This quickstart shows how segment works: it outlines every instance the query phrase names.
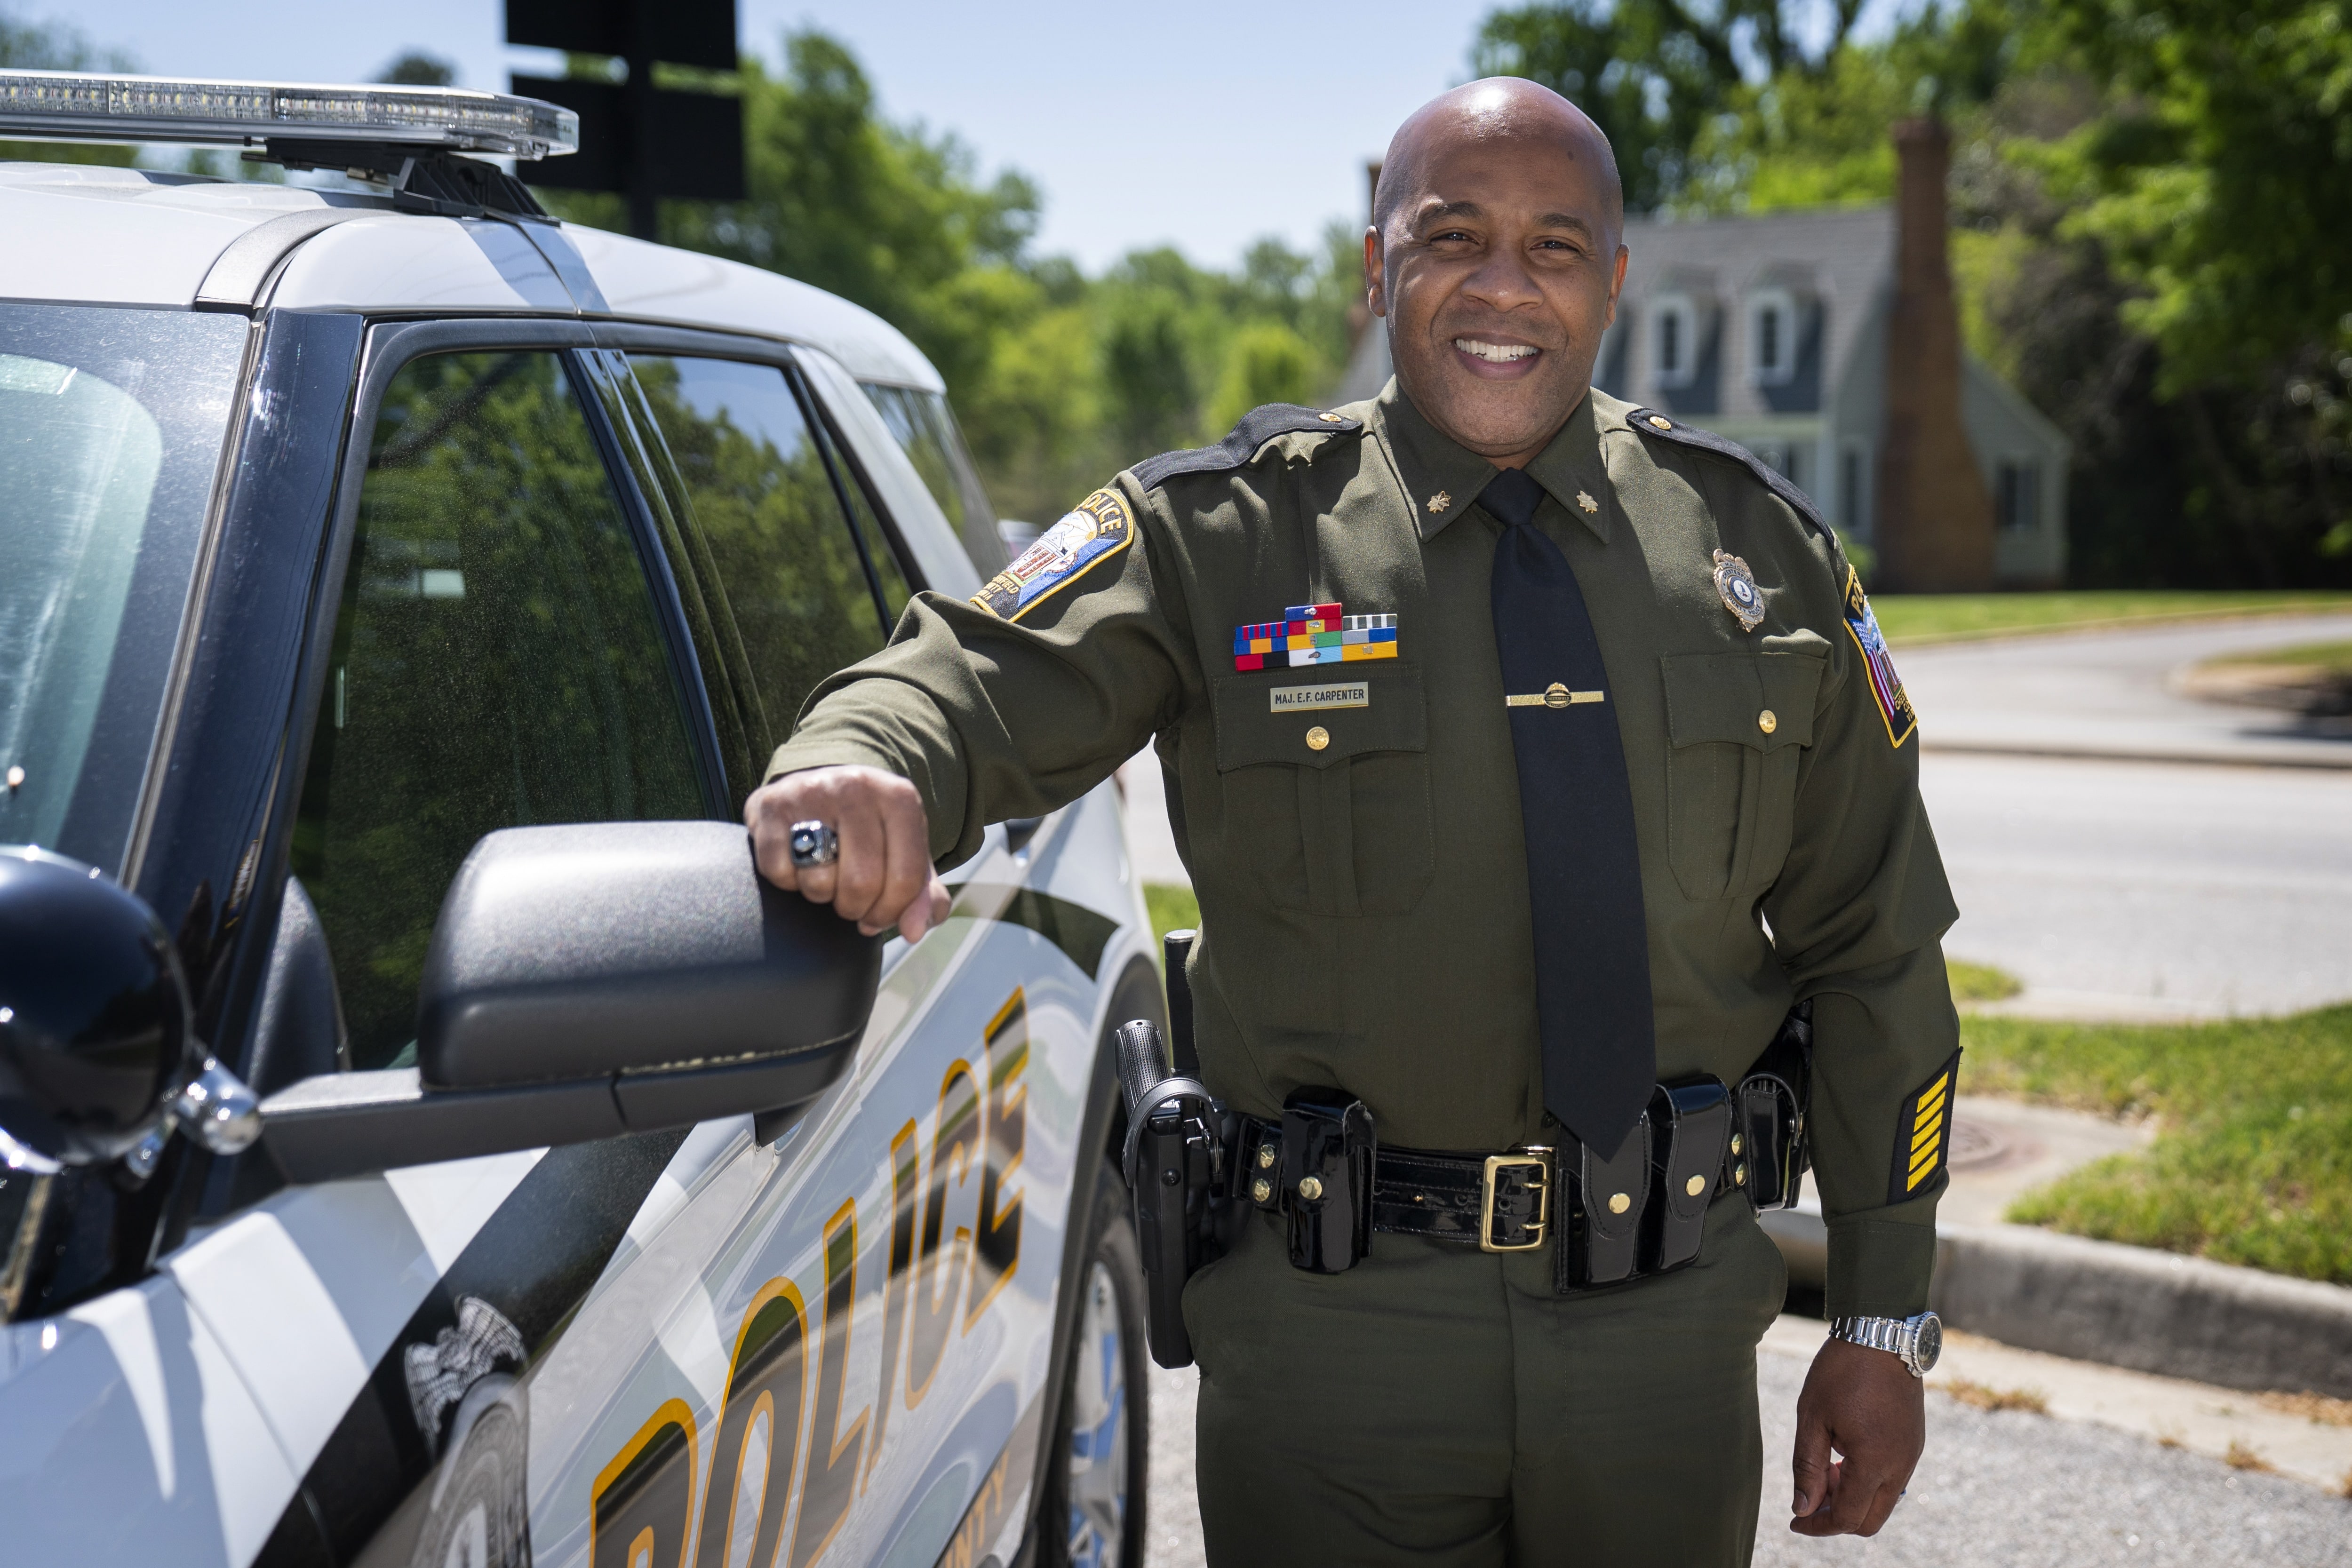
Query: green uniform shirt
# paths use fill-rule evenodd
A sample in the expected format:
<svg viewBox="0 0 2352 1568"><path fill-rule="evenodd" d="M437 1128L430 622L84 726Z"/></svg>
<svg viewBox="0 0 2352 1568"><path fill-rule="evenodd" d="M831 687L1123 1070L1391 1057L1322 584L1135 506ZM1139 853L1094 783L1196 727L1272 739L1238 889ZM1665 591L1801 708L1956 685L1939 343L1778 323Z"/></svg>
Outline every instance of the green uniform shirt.
<svg viewBox="0 0 2352 1568"><path fill-rule="evenodd" d="M1131 469L1087 504L1104 535L1126 534L1012 614L924 593L884 652L821 685L770 776L826 764L867 764L910 779L929 804L934 853L946 864L976 853L986 824L1061 808L1155 739L1174 831L1202 910L1191 980L1205 1082L1241 1110L1271 1117L1298 1085L1342 1085L1371 1108L1383 1144L1484 1152L1544 1140L1529 907L1516 768L1489 603L1496 524L1474 501L1496 469L1436 431L1391 383L1380 398L1213 459L1145 485ZM1906 711L1875 696L1863 645L1875 635L1838 547L1738 462L1628 423L1629 405L1594 392L1528 469L1549 496L1536 519L1571 562L1596 629L1626 759L1639 840L1661 1078L1702 1071L1736 1082L1798 998L1814 1000L1813 1161L1829 1227L1831 1312L1907 1315L1927 1302L1948 1084L1958 1030L1938 938L1957 915L1919 795ZM1237 673L1235 630L1280 620L1287 605L1339 601L1346 613L1395 615L1396 657ZM1763 621L1746 632L1712 576L1717 549L1745 559L1762 595ZM1272 690L1360 683L1362 706L1278 710Z"/></svg>

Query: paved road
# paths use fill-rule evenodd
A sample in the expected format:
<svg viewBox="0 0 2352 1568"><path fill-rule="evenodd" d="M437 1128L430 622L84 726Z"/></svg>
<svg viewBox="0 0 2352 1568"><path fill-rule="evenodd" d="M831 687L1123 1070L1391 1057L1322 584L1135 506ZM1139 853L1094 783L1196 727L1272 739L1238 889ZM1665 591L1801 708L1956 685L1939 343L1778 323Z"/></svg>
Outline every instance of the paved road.
<svg viewBox="0 0 2352 1568"><path fill-rule="evenodd" d="M2100 1427L2016 1412L1982 1413L1931 1394L1927 1460L1902 1507L1876 1539L1815 1541L1788 1533L1784 1484L1794 1406L1807 1364L1801 1358L1768 1353L1758 1357L1767 1466L1755 1563L1760 1568L1814 1568L1852 1563L1873 1568L2070 1568L2112 1561L2176 1568L2338 1568L2352 1563L2352 1503L2301 1482L2230 1469L2217 1460ZM1204 1562L1192 1487L1193 1373L1154 1371L1153 1485L1145 1568L1202 1568Z"/></svg>
<svg viewBox="0 0 2352 1568"><path fill-rule="evenodd" d="M2043 635L1895 650L1905 683L1922 716L1921 738L1929 748L2252 763L2352 769L2352 719L2307 719L2264 708L2195 701L2176 691L2174 676L2188 666L2222 653L2352 640L2352 615L2267 618L2063 635Z"/></svg>
<svg viewBox="0 0 2352 1568"><path fill-rule="evenodd" d="M1947 941L1955 956L1999 964L2027 982L2017 1009L2055 1016L2165 1018L2290 1011L2352 998L2352 727L2256 708L2193 701L2173 690L2179 671L2223 653L2352 639L2352 615L2286 618L1897 650L1904 678L1921 712L1922 782L1963 915Z"/></svg>
<svg viewBox="0 0 2352 1568"><path fill-rule="evenodd" d="M2352 637L2352 616L2291 618L1898 651L1898 664L1921 708L1923 784L1963 916L1947 944L1956 956L2000 965L2028 983L2017 1009L2056 1016L2162 1019L2290 1011L2352 998L2352 734L2336 740L2280 715L2175 697L2167 684L2173 670L2222 652ZM1148 754L1124 769L1136 865L1147 881L1184 881L1166 824L1159 768ZM2209 758L2205 764L2128 759L2133 755ZM2069 745L2087 756L2048 755Z"/></svg>

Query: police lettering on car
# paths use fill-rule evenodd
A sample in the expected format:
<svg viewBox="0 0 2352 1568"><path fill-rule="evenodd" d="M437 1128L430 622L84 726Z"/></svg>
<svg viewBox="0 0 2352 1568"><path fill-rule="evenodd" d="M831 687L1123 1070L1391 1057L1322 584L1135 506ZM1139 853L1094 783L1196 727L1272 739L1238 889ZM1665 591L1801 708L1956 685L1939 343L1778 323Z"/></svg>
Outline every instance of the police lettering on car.
<svg viewBox="0 0 2352 1568"><path fill-rule="evenodd" d="M1623 271L1622 195L1606 139L1565 99L1523 80L1459 88L1410 118L1387 153L1365 252L1369 305L1385 322L1397 377L1376 399L1334 410L1261 407L1214 446L1138 463L1079 509L1120 521L1116 549L1090 520L971 600L919 597L890 648L825 682L748 810L765 873L877 929L944 905L933 871L982 850L988 822L1055 809L1152 743L1202 913L1171 1061L1144 1028L1121 1039L1138 1117L1126 1155L1147 1253L1155 1354L1198 1365L1201 1511L1213 1563L1744 1563L1761 1484L1753 1347L1780 1303L1784 1270L1755 1210L1792 1201L1809 1158L1827 1217L1832 1330L1797 1411L1795 1530L1874 1532L1919 1458L1936 1320L1925 1309L1958 1030L1937 942L1955 913L1917 791L1910 706L1841 547L1801 493L1731 444L1590 388ZM838 862L795 866L786 839L804 821L838 829Z"/></svg>

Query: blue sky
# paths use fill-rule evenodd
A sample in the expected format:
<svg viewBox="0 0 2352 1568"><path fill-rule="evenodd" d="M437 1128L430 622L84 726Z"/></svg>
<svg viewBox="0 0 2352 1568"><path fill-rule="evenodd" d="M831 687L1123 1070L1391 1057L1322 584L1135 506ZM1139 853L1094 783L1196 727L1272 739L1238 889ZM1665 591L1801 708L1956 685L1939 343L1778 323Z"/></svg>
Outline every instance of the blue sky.
<svg viewBox="0 0 2352 1568"><path fill-rule="evenodd" d="M919 0L737 0L744 45L773 63L786 28L813 24L845 39L866 65L890 116L955 132L974 149L985 171L1014 166L1035 179L1047 199L1040 248L1074 256L1091 271L1133 247L1171 242L1202 264L1229 266L1254 237L1273 233L1305 250L1332 219L1362 220L1365 162L1379 155L1397 120L1426 99L1467 78L1470 38L1495 0L1355 0L1347 5L1196 0L1181 7L1051 0L1009 6ZM500 0L243 0L232 12L171 0L0 0L17 19L65 18L100 46L128 50L148 72L314 80L366 79L404 49L423 48L456 62L463 85L503 89L510 69L546 72L556 57L503 46Z"/></svg>

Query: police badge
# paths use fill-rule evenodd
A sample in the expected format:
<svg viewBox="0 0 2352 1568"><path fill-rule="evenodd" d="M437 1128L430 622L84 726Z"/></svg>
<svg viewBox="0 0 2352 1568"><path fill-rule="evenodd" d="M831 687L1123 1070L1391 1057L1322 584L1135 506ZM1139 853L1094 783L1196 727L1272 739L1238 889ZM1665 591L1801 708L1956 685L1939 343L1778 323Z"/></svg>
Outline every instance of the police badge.
<svg viewBox="0 0 2352 1568"><path fill-rule="evenodd" d="M1742 559L1717 549L1713 553L1712 578L1724 605L1738 620L1743 632L1753 632L1765 617L1764 601L1748 565Z"/></svg>

